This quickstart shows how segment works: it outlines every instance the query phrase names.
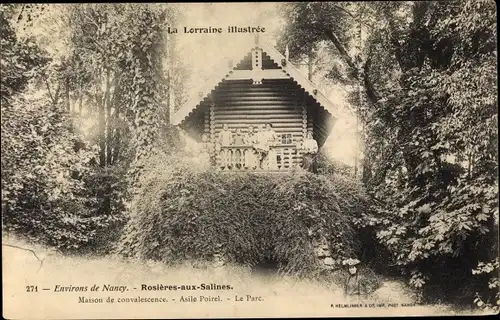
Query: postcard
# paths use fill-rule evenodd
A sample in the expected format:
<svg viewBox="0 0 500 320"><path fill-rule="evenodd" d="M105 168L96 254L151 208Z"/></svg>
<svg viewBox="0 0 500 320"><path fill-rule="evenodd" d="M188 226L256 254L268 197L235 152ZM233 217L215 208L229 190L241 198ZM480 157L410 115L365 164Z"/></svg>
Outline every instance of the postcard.
<svg viewBox="0 0 500 320"><path fill-rule="evenodd" d="M424 316L480 314L497 314L500 306L498 244L498 142L497 19L494 1L456 0L450 1L350 2L141 3L48 4L10 3L1 5L1 118L3 315L8 319L147 319Z"/></svg>

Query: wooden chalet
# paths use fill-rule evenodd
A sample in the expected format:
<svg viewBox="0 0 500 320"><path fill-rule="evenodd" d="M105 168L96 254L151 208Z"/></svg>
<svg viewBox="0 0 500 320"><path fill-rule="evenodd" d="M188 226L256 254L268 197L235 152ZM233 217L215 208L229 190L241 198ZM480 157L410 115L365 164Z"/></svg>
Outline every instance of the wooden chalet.
<svg viewBox="0 0 500 320"><path fill-rule="evenodd" d="M337 107L331 102L295 67L278 51L269 43L261 43L257 41L249 46L248 53L236 66L230 67L218 76L207 82L202 91L188 100L171 118L171 123L179 126L199 142L204 141L213 164L226 170L249 170L288 171L302 164L304 152L300 147L309 131L320 149L324 145L338 116ZM234 133L238 128L244 135L250 127L257 128L268 123L272 124L272 129L276 134L276 142L271 146L274 166L265 168L260 167L252 168L242 165L243 155L251 149L251 145L238 144L220 146L217 139L224 126Z"/></svg>

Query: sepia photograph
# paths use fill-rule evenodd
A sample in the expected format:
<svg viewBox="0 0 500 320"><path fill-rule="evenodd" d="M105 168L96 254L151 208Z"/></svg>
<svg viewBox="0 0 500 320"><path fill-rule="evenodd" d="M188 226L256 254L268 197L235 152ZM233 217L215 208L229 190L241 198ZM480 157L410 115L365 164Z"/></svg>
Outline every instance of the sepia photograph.
<svg viewBox="0 0 500 320"><path fill-rule="evenodd" d="M499 230L497 7L493 0L439 0L433 1L363 1L200 3L2 3L0 11L2 268L3 316L7 319L169 319L495 315L500 309Z"/></svg>

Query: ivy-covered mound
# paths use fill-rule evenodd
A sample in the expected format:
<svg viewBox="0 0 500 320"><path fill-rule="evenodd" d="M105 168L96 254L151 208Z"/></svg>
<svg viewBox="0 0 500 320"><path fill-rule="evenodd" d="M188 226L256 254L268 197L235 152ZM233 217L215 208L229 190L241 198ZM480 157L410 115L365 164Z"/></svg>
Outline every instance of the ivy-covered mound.
<svg viewBox="0 0 500 320"><path fill-rule="evenodd" d="M277 262L280 271L297 275L313 275L322 270L325 264L324 260L318 259L318 244L328 248L328 266L339 266L344 259L354 257L358 245L351 220L359 207L348 204L349 198L342 194L345 190L336 191L336 183L330 178L303 172L285 174L219 173L208 170L194 171L185 165L162 175L152 175L143 182L141 190L132 206L132 215L126 232L119 245L119 252L126 256L172 263L189 259L211 261L215 255L222 255L227 262L242 263L251 266L270 259Z"/></svg>

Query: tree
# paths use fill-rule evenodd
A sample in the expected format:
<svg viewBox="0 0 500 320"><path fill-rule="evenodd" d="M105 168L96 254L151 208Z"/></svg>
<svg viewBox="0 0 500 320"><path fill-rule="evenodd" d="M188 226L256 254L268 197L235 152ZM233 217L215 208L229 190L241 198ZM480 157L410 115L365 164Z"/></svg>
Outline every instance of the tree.
<svg viewBox="0 0 500 320"><path fill-rule="evenodd" d="M368 76L372 63L372 56L371 47L364 44L363 32L370 34L376 32L376 21L384 20L379 4L325 3L319 2L315 3L306 3L284 4L284 15L288 17L288 22L283 29L282 35L278 43L283 49L287 45L290 49L292 59L302 59L307 58L311 63L321 48L333 57L327 70L327 76L347 87L351 94L350 102L357 108L356 116L363 122L363 116L369 106L364 105L376 103L379 98L372 79ZM364 173L369 172L369 158L365 156ZM357 147L355 159L357 163L359 147ZM356 174L358 166L356 162L355 169Z"/></svg>
<svg viewBox="0 0 500 320"><path fill-rule="evenodd" d="M306 54L310 47L329 43L336 50L330 52L340 58L346 66L348 78L362 86L364 99L352 96L352 102L360 104L358 115L364 127L363 137L365 148L364 183L373 196L376 212L373 216L368 213L360 225L369 226L376 222L375 229L377 241L393 253L393 260L409 277L412 285L426 289L447 282L460 283L443 294L449 298L463 294L470 302L474 293L466 290L476 290L491 303L496 295L488 292L487 281L468 276L480 261L490 261L496 247L494 238L498 224L493 220L498 213L498 171L498 140L496 84L496 25L494 4L486 1L447 1L439 2L364 3L360 4L328 3L286 4L290 18L283 41L292 45L290 52L296 55ZM350 29L359 30L360 22L366 32L360 56L352 55L356 48L355 33Z"/></svg>
<svg viewBox="0 0 500 320"><path fill-rule="evenodd" d="M1 140L2 144L2 206L3 228L33 240L45 243L61 249L79 249L91 242L105 229L110 226L113 217L92 210L93 199L88 196L86 182L92 171L93 150L84 144L81 138L74 130L72 120L64 109L58 109L53 100L38 96L33 82L41 76L51 59L30 39L19 39L13 26L18 8L12 7L10 12L2 7L0 14L2 31L2 66Z"/></svg>
<svg viewBox="0 0 500 320"><path fill-rule="evenodd" d="M16 5L10 4L0 7L0 43L2 51L1 68L2 72L0 92L2 106L7 105L11 97L25 90L31 80L50 60L46 53L41 50L32 39L18 39L13 26L11 20L15 18L18 8Z"/></svg>
<svg viewBox="0 0 500 320"><path fill-rule="evenodd" d="M58 246L73 245L80 240L87 241L92 240L70 232L75 221L82 224L81 231L88 227L82 217L90 219L102 227L111 225L103 220L123 214L124 176L129 166L151 152L162 128L169 124L164 103L165 92L168 88L163 75L163 53L166 45L163 26L169 17L168 7L161 5L90 5L67 6L60 12L61 26L69 29L67 38L54 40L67 48L52 53L52 60L45 56L34 41L18 39L12 23L21 14L39 12L38 8L13 5L2 11L2 49L7 55L2 61L2 70L7 70L9 77L2 77L2 139L5 143L7 156L2 157L2 190L6 196L2 204L7 211L7 226L30 234L31 228L35 237L43 237L42 229L48 227L41 220L52 223L51 227L58 232L69 232L75 239L50 238L55 234L47 231L45 241ZM75 131L75 121L82 120L84 109L86 116L97 119L97 132L95 141L83 141ZM52 31L54 26L46 21L55 11L50 9L36 21L43 30ZM69 225L61 222L65 211L75 219ZM48 100L28 97L39 92L45 93ZM43 207L37 214L24 206ZM84 168L84 172L69 170L78 164ZM23 183L33 180L39 181L29 188ZM37 85L25 92L31 79ZM37 172L26 171L23 165L36 168ZM48 36L42 34L37 40L42 44ZM59 166L54 165L57 155L61 156ZM53 188L58 196L64 193L63 200L53 195ZM52 174L61 173L65 175L52 179ZM48 176L43 180L37 173L44 173ZM62 191L61 183L70 184ZM55 207L52 216L47 209ZM92 220L95 216L100 214L101 218Z"/></svg>
<svg viewBox="0 0 500 320"><path fill-rule="evenodd" d="M488 249L495 241L494 216L498 214L498 208L497 151L498 136L495 81L496 59L495 20L494 5L487 2L462 2L467 11L458 2L440 3L418 2L411 7L412 22L405 28L398 30L398 41L388 40L393 44L390 53L397 63L397 69L389 72L384 64L376 66L380 73L397 75L392 79L378 78L381 98L369 114L366 133L369 137L366 153L370 154L375 172L366 186L376 191L376 197L388 203L380 214L378 238L394 255L395 262L411 276L410 281L416 287L428 288L444 282L461 284L450 288L444 294L458 299L462 295L470 301L474 289L491 298L485 282L468 276L480 261L490 261L494 253Z"/></svg>

